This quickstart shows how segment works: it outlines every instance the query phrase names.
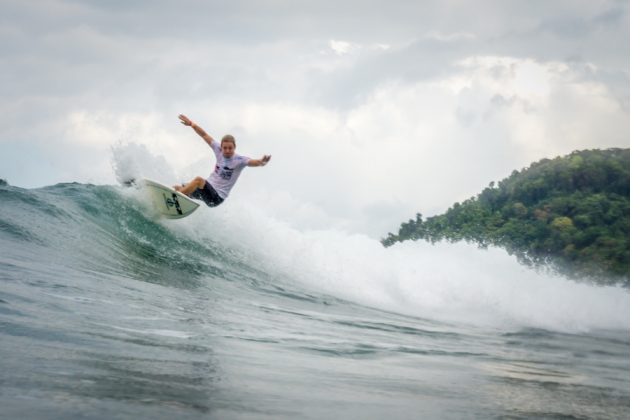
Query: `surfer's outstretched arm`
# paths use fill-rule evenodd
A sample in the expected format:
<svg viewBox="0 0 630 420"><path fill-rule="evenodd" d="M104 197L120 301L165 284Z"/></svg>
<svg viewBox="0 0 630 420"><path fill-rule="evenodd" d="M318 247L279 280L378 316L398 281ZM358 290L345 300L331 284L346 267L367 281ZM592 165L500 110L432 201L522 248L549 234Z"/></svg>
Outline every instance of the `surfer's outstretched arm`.
<svg viewBox="0 0 630 420"><path fill-rule="evenodd" d="M199 126L196 124L186 116L180 113L179 117L180 121L183 125L192 127L196 133L204 139L209 146L211 146L214 139L208 134Z"/></svg>
<svg viewBox="0 0 630 420"><path fill-rule="evenodd" d="M271 155L265 155L260 159L250 159L248 162L247 166L252 167L264 166L270 161L271 157Z"/></svg>

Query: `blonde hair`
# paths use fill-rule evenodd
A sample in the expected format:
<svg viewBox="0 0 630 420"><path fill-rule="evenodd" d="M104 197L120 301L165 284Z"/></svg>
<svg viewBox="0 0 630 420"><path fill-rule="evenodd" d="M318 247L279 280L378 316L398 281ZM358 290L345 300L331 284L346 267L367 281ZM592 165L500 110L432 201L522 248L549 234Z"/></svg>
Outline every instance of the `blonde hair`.
<svg viewBox="0 0 630 420"><path fill-rule="evenodd" d="M225 134L221 140L221 145L225 142L229 142L236 146L235 137L230 134Z"/></svg>

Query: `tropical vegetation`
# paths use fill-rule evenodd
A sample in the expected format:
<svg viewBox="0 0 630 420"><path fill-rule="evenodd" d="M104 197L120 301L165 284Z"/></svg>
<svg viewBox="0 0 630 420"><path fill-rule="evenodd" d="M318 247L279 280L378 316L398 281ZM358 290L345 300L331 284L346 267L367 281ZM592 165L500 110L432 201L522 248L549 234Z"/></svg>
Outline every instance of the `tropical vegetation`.
<svg viewBox="0 0 630 420"><path fill-rule="evenodd" d="M520 171L513 171L509 177L497 183L492 182L479 194L461 203L456 203L443 214L423 219L420 213L400 226L397 234L390 233L381 241L386 247L400 241L424 239L433 242L442 240L455 241L465 240L484 246L490 245L504 247L524 263L552 267L572 276L586 277L608 282L622 282L630 286L630 149L616 149L577 151L566 156L541 160Z"/></svg>

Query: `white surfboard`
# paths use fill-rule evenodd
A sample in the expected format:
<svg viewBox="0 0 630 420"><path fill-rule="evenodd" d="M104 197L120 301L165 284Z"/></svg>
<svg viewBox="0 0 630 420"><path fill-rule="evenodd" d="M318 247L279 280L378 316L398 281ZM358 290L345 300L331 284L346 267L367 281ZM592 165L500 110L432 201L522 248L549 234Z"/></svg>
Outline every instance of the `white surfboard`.
<svg viewBox="0 0 630 420"><path fill-rule="evenodd" d="M165 217L173 219L183 218L193 213L200 205L185 195L171 188L157 182L148 179L144 179L145 190L149 196L156 210Z"/></svg>

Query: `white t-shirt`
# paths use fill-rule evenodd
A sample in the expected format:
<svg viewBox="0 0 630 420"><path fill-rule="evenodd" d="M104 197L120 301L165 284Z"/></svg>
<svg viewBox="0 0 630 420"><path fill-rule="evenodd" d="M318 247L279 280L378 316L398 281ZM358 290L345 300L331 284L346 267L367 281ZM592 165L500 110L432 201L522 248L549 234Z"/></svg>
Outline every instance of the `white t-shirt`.
<svg viewBox="0 0 630 420"><path fill-rule="evenodd" d="M247 165L250 159L251 158L235 154L230 158L225 158L222 153L220 143L213 141L211 145L216 157L217 162L214 171L207 179L210 184L216 191L221 198L225 199L236 182L241 172Z"/></svg>

